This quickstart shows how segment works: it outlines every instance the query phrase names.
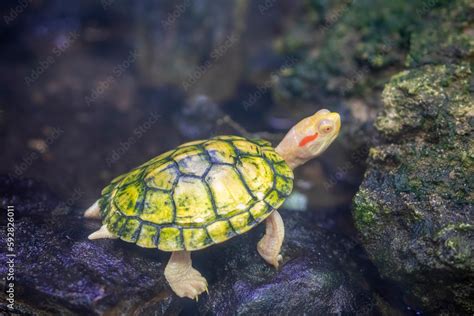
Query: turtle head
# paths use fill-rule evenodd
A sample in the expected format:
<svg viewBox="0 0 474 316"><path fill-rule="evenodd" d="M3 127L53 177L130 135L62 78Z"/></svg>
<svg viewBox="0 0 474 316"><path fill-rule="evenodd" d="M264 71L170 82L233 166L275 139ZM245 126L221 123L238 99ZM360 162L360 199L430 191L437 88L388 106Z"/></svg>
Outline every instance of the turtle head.
<svg viewBox="0 0 474 316"><path fill-rule="evenodd" d="M302 120L293 127L290 130L285 137L277 147L276 150L293 169L311 159L323 153L336 138L339 133L341 123L339 114L325 109L321 109L313 115Z"/></svg>

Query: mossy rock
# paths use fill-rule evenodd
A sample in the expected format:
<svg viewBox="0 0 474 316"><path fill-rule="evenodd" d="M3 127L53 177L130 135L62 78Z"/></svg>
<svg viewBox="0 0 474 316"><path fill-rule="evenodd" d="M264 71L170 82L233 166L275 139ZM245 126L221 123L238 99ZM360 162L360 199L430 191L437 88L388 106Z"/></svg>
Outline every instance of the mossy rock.
<svg viewBox="0 0 474 316"><path fill-rule="evenodd" d="M383 91L384 108L376 119L375 127L385 138L385 144L370 149L365 178L354 200L353 216L364 246L384 277L397 282L406 290L407 297L425 311L435 313L474 314L474 255L474 209L473 192L474 148L472 139L473 99L471 90L472 74L468 49L458 56L442 54L441 50L435 51L441 45L435 37L426 37L427 43L413 42L410 57L420 53L423 57L408 63L416 67L394 75ZM452 38L462 38L457 28L450 30ZM431 46L434 53L424 52L419 48ZM440 21L444 21L443 9L439 9ZM429 31L425 28L420 34ZM460 12L453 11L454 16Z"/></svg>

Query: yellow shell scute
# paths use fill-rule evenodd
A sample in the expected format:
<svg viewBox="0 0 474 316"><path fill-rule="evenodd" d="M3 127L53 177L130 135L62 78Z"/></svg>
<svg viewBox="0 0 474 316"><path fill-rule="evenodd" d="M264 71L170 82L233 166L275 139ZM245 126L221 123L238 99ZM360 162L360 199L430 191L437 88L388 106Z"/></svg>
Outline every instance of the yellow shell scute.
<svg viewBox="0 0 474 316"><path fill-rule="evenodd" d="M109 231L118 236L118 234L123 225L126 222L127 218L125 217L116 210L113 210L107 215L104 221L105 225L106 224Z"/></svg>
<svg viewBox="0 0 474 316"><path fill-rule="evenodd" d="M262 150L263 156L271 162L276 163L284 161L284 159L272 148L263 148Z"/></svg>
<svg viewBox="0 0 474 316"><path fill-rule="evenodd" d="M111 182L113 184L118 182L122 180L127 174L124 174L120 175L112 179Z"/></svg>
<svg viewBox="0 0 474 316"><path fill-rule="evenodd" d="M265 217L266 218L269 214L270 207L263 201L259 201L261 202L258 202L251 207L249 211L253 218L258 222L262 221Z"/></svg>
<svg viewBox="0 0 474 316"><path fill-rule="evenodd" d="M233 164L235 163L236 155L234 148L228 142L219 140L212 140L205 143L204 146L210 157L212 163L220 163Z"/></svg>
<svg viewBox="0 0 474 316"><path fill-rule="evenodd" d="M140 234L137 241L137 245L146 248L155 248L156 246L155 241L159 232L157 228L151 225L145 224L143 224L141 228Z"/></svg>
<svg viewBox="0 0 474 316"><path fill-rule="evenodd" d="M174 163L170 161L171 162L164 163L155 168L150 168L151 170L144 178L145 182L149 187L168 191L172 189L179 175L178 171L175 167Z"/></svg>
<svg viewBox="0 0 474 316"><path fill-rule="evenodd" d="M166 152L157 156L141 165L136 169L139 169L152 165L159 163L166 162L166 159L170 156L176 151L174 149Z"/></svg>
<svg viewBox="0 0 474 316"><path fill-rule="evenodd" d="M139 209L139 204L142 202L145 188L143 185L138 184L134 183L136 184L131 184L124 187L119 188L116 193L114 199L116 205L121 212L125 215L130 216L134 216L138 215Z"/></svg>
<svg viewBox="0 0 474 316"><path fill-rule="evenodd" d="M158 246L159 249L165 251L171 251L184 250L183 246L181 232L178 228L172 227L163 227L160 231L159 241Z"/></svg>
<svg viewBox="0 0 474 316"><path fill-rule="evenodd" d="M176 161L178 161L184 158L189 157L194 155L198 155L202 153L202 149L198 147L194 146L189 146L185 147L178 147L178 148L170 157Z"/></svg>
<svg viewBox="0 0 474 316"><path fill-rule="evenodd" d="M135 169L126 174L124 178L120 181L120 186L125 186L125 185L136 181L140 179L143 172L143 170L141 169Z"/></svg>
<svg viewBox="0 0 474 316"><path fill-rule="evenodd" d="M179 167L180 172L186 175L192 175L200 177L210 168L210 164L205 155L203 154L199 154L197 155L193 155L176 160Z"/></svg>
<svg viewBox="0 0 474 316"><path fill-rule="evenodd" d="M269 148L273 150L271 142L268 141L260 138L254 138L249 140L255 143L260 146L261 146L261 149Z"/></svg>
<svg viewBox="0 0 474 316"><path fill-rule="evenodd" d="M255 197L256 196L260 201L269 192L273 185L273 172L271 168L265 160L261 157L242 157L237 165L237 168Z"/></svg>
<svg viewBox="0 0 474 316"><path fill-rule="evenodd" d="M149 189L146 194L145 203L142 213L140 216L141 219L157 224L169 224L173 223L174 217L174 210L173 201L170 193L166 192Z"/></svg>
<svg viewBox="0 0 474 316"><path fill-rule="evenodd" d="M211 238L215 243L219 243L224 241L228 239L234 235L234 233L228 221L226 220L221 220L213 223L208 226L207 229L208 233Z"/></svg>
<svg viewBox="0 0 474 316"><path fill-rule="evenodd" d="M183 236L185 249L192 250L200 249L204 248L209 245L212 241L210 240L209 239L208 233L206 232L205 228L187 228L183 229Z"/></svg>
<svg viewBox="0 0 474 316"><path fill-rule="evenodd" d="M275 170L275 172L281 175L290 179L294 179L294 175L292 169L287 165L285 161L281 161L283 162L275 163L273 166Z"/></svg>
<svg viewBox="0 0 474 316"><path fill-rule="evenodd" d="M276 209L281 206L282 202L283 204L284 199L280 197L280 196L276 190L274 190L270 192L265 199L265 203L266 201L272 208Z"/></svg>
<svg viewBox="0 0 474 316"><path fill-rule="evenodd" d="M115 186L114 184L109 184L109 185L103 188L101 192L101 195L107 195L109 194L114 190Z"/></svg>
<svg viewBox="0 0 474 316"><path fill-rule="evenodd" d="M250 213L246 212L243 213L235 216L229 219L230 222L233 228L237 233L242 234L254 227L250 225L251 221Z"/></svg>
<svg viewBox="0 0 474 316"><path fill-rule="evenodd" d="M125 241L130 242L135 242L138 236L139 231L141 222L136 219L132 218L128 218L127 222L123 225L119 233L120 238Z"/></svg>
<svg viewBox="0 0 474 316"><path fill-rule="evenodd" d="M113 203L108 203L108 204L104 206L103 220L104 223L107 224L111 222L111 218L116 214L116 216L121 216L117 209Z"/></svg>
<svg viewBox="0 0 474 316"><path fill-rule="evenodd" d="M252 155L259 156L260 154L260 147L257 145L247 140L236 140L234 141L233 142L234 146L242 153L246 155Z"/></svg>
<svg viewBox="0 0 474 316"><path fill-rule="evenodd" d="M232 140L230 141L237 140L247 140L244 137L232 135L220 135L222 136L217 136L212 138L212 139L221 140Z"/></svg>
<svg viewBox="0 0 474 316"><path fill-rule="evenodd" d="M179 180L173 195L176 208L176 219L175 224L184 226L203 225L213 220L215 217L214 209L210 198L208 190L205 184L201 179L192 177L182 176Z"/></svg>
<svg viewBox="0 0 474 316"><path fill-rule="evenodd" d="M206 177L206 182L208 183L215 201L217 213L222 216L232 216L232 214L239 213L246 209L250 203L252 197L247 190L242 180L234 167L227 165L214 165L208 173Z"/></svg>
<svg viewBox="0 0 474 316"><path fill-rule="evenodd" d="M276 177L276 190L283 196L289 196L292 191L293 187L293 182L291 181L289 181L278 175Z"/></svg>

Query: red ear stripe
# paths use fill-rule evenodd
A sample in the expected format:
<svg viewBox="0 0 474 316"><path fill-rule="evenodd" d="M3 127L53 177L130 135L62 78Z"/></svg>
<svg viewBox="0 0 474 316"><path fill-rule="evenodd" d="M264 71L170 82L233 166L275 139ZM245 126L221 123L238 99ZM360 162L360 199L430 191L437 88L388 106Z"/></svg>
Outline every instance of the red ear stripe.
<svg viewBox="0 0 474 316"><path fill-rule="evenodd" d="M317 140L318 134L318 133L313 134L315 135L310 135L305 137L300 141L299 146L302 147L306 145L308 143L315 140L316 138Z"/></svg>

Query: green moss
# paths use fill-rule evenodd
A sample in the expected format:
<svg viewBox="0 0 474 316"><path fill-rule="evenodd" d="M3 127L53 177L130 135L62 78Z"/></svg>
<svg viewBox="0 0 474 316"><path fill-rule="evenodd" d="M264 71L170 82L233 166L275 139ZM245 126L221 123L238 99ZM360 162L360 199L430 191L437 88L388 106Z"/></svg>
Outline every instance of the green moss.
<svg viewBox="0 0 474 316"><path fill-rule="evenodd" d="M355 222L358 227L369 226L376 222L376 215L380 210L380 206L370 199L367 192L361 189L354 198L354 213L353 211Z"/></svg>
<svg viewBox="0 0 474 316"><path fill-rule="evenodd" d="M466 223L460 223L456 224L450 224L446 226L439 231L437 232L436 237L438 238L443 235L451 231L461 231L465 232L472 231L474 230L474 226L472 224Z"/></svg>
<svg viewBox="0 0 474 316"><path fill-rule="evenodd" d="M274 90L275 98L284 102L289 98L312 99L316 92L322 92L344 94L348 93L361 95L369 93L385 82L387 76L385 70L393 72L393 68L402 68L406 60L412 34L421 34L424 24L432 23L431 12L441 9L451 12L453 7L459 7L447 0L430 1L413 1L403 0L399 1L369 0L347 1L308 1L305 8L306 16L298 27L281 40L278 45L282 53L300 56L302 62L295 65L292 75L283 77ZM467 3L458 6L464 8ZM445 32L449 32L448 24ZM312 38L315 43L307 40ZM314 46L320 47L314 51ZM408 56L412 59L418 57Z"/></svg>
<svg viewBox="0 0 474 316"><path fill-rule="evenodd" d="M379 131L387 136L395 137L404 133L418 130L432 133L432 136L440 137L445 136L449 137L458 132L457 128L467 124L466 116L472 100L468 90L471 71L468 63L462 63L458 65L447 65L425 66L409 71L405 71L392 78L385 88L382 95L385 106L383 111L376 119L375 126ZM452 118L462 120L457 121Z"/></svg>
<svg viewBox="0 0 474 316"><path fill-rule="evenodd" d="M411 48L406 60L406 66L414 67L425 64L442 63L450 63L461 58L468 58L474 56L474 38L467 32L463 31L469 27L469 11L474 10L474 5L472 1L468 0L451 1L453 2L448 6L435 11L436 18L427 19L423 27L418 30L411 35Z"/></svg>

